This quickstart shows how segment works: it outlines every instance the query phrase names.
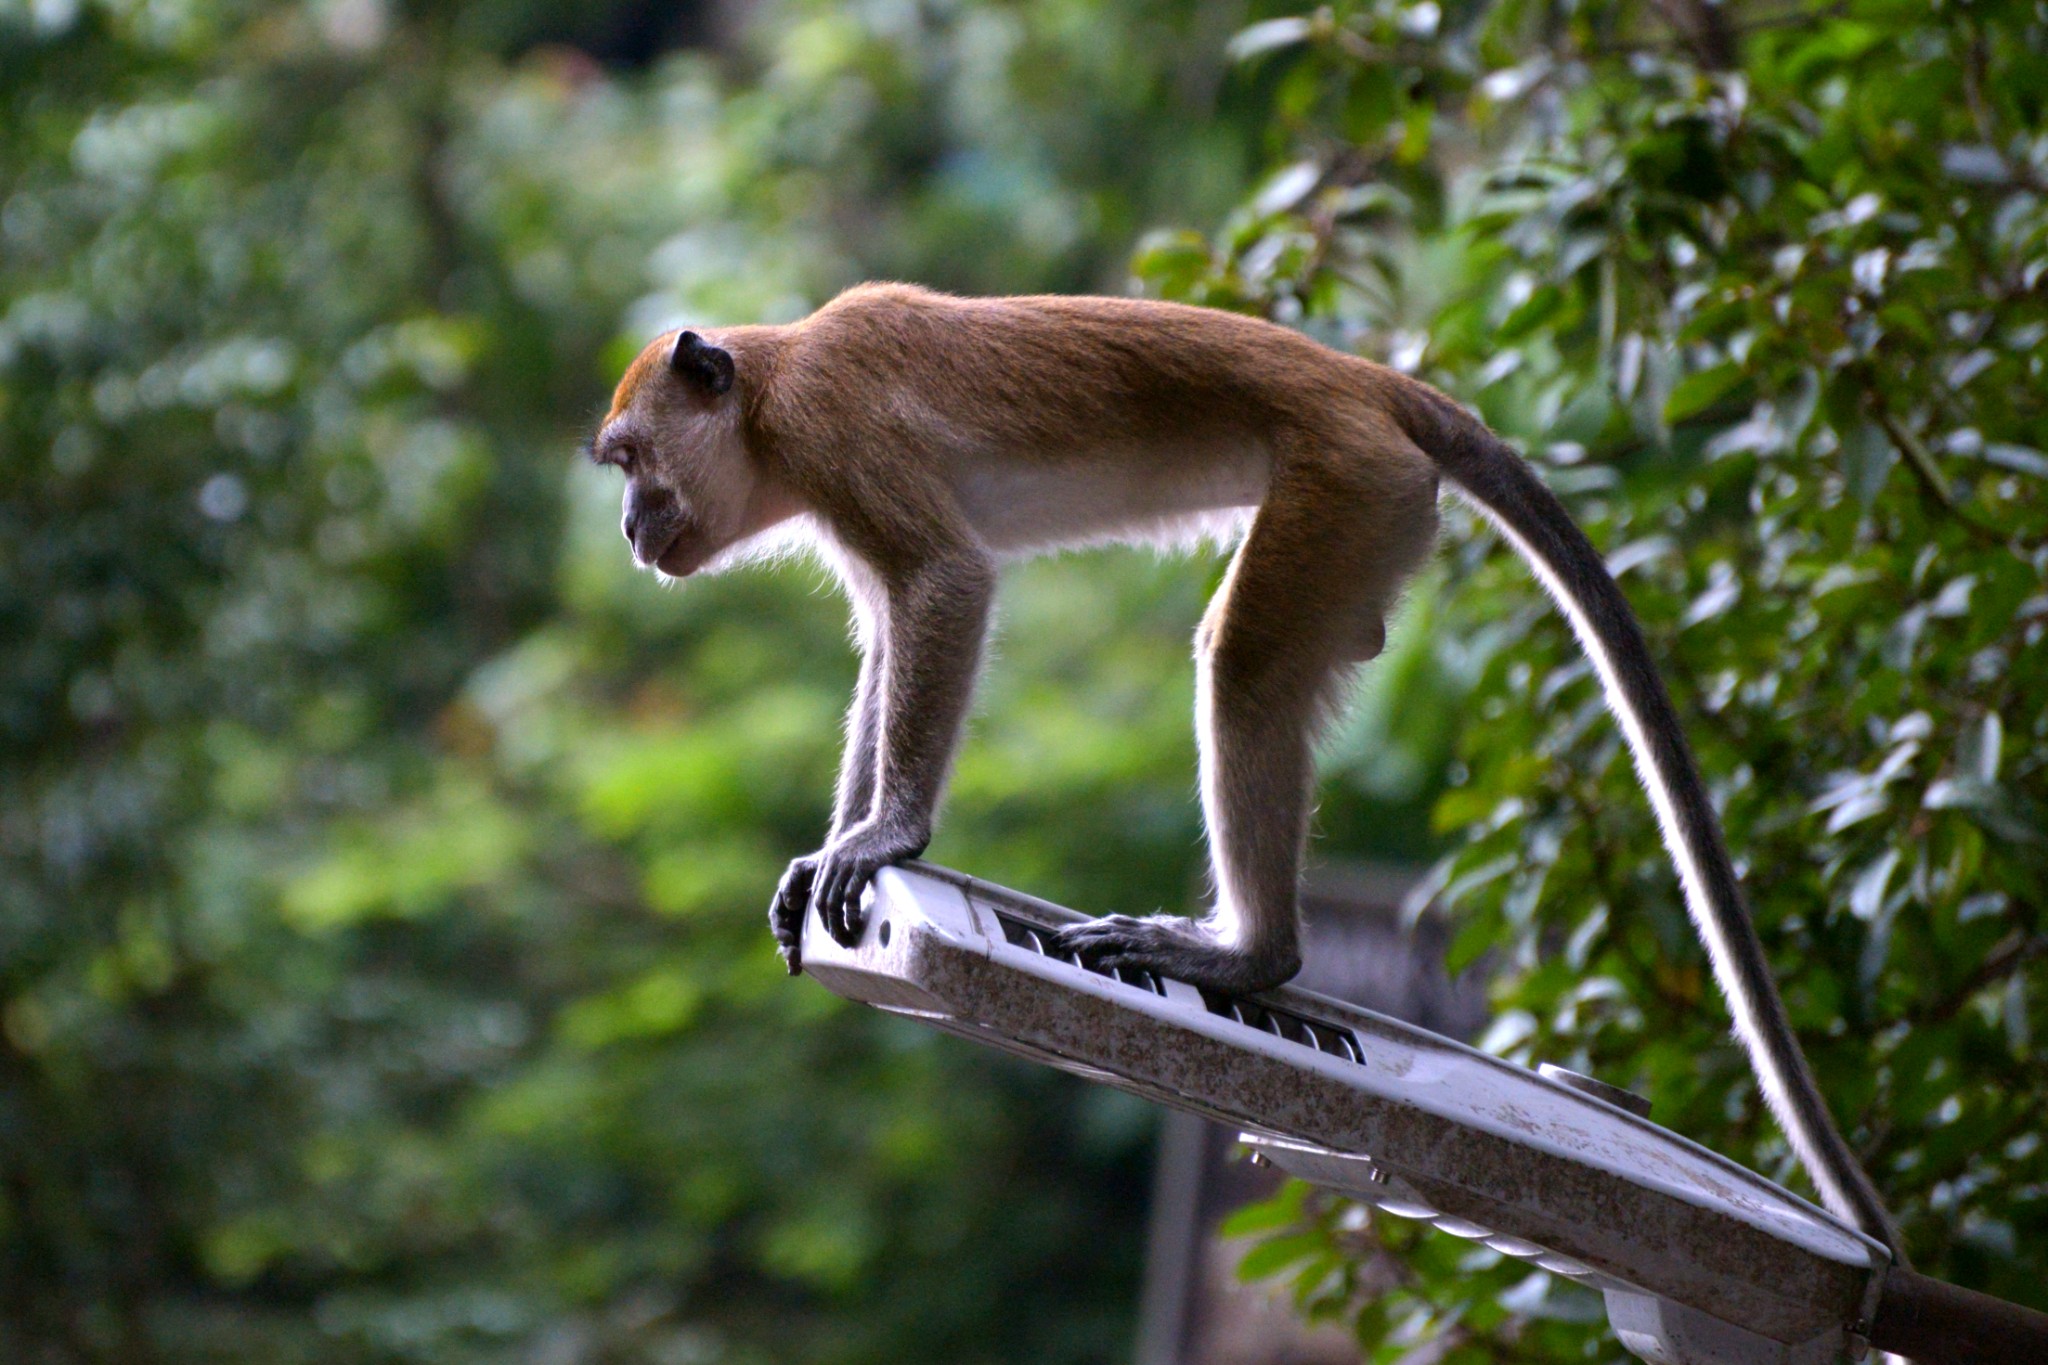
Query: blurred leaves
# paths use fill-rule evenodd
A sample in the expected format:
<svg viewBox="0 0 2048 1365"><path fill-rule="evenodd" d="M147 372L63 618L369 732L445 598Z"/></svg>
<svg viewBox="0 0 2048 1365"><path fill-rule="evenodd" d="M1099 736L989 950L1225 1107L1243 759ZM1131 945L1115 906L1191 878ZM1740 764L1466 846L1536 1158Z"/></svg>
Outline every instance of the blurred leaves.
<svg viewBox="0 0 2048 1365"><path fill-rule="evenodd" d="M1138 1271L1145 1109L846 1006L781 972L763 923L780 866L821 837L851 665L843 607L807 566L662 592L619 551L616 488L574 455L612 379L649 332L675 322L794 318L861 276L904 275L955 288L1074 289L1111 277L1156 204L1219 213L1244 186L1252 96L1221 86L1226 32L1193 5L1137 0L1044 8L787 3L700 11L664 30L711 46L630 50L646 5L332 3L0 6L0 1109L0 1355L9 1360L1097 1362L1125 1350ZM1109 910L1181 903L1198 860L1185 644L1211 567L1132 560L1035 572L1007 601L1016 630L939 854ZM565 37L620 55L634 71L607 69Z"/></svg>
<svg viewBox="0 0 2048 1365"><path fill-rule="evenodd" d="M2047 940L2048 716L2048 502L2031 456L2043 448L2048 259L2048 71L2042 14L2025 6L1523 3L1453 6L1375 0L1247 29L1239 50L1304 75L1270 102L1274 165L1325 167L1315 192L1283 205L1252 194L1212 239L1160 236L1134 267L1150 290L1262 312L1441 382L1518 441L1613 557L1699 748L1793 1016L1837 1113L1905 1222L1921 1268L2037 1306L2048 1219L2040 1141L2048 1089L2039 1047ZM1801 1183L1727 1031L1634 776L1578 652L1521 567L1467 512L1455 511L1445 587L1429 597L1445 677L1472 680L1435 829L1463 840L1435 877L1460 924L1452 955L1500 963L1491 1049L1601 1073L1655 1097L1660 1121L1777 1177ZM1373 1359L1582 1359L1601 1334L1545 1307L1553 1287L1451 1239L1393 1235L1375 1218L1361 1244L1325 1210L1263 1224L1248 1267L1320 1287L1316 1236L1359 1278L1344 1301ZM1352 185L1399 187L1367 231L1333 210ZM1358 101L1391 80L1398 97Z"/></svg>
<svg viewBox="0 0 2048 1365"><path fill-rule="evenodd" d="M760 921L780 864L818 838L851 667L842 608L802 566L657 592L618 549L615 488L572 456L609 381L648 333L675 322L790 319L863 275L980 291L1114 287L1124 260L1148 290L1269 316L1446 385L1521 443L1610 554L1687 716L1809 1054L1930 1271L2041 1303L2048 762L2048 426L2044 426L2048 34L2024 5L1718 4L1715 23L1675 28L1650 0L1358 0L1306 13L1131 0L1036 6L777 3L668 21L708 47L634 50L624 76L559 38L632 48L630 5L337 3L0 7L0 1339L10 1360L1095 1361L1124 1353L1137 1263L1145 1109L859 1010L781 976ZM1797 1183L1731 1040L1632 772L1577 649L1513 556L1454 504L1446 547L1326 748L1317 847L1332 856L1436 853L1458 960L1498 964L1494 1050L1594 1071L1653 1095L1667 1125ZM935 857L1101 912L1184 904L1200 862L1186 643L1218 568L1117 552L1019 569ZM1232 1224L1306 1316L1348 1319L1377 1360L1611 1356L1587 1296L1510 1258L1297 1189Z"/></svg>

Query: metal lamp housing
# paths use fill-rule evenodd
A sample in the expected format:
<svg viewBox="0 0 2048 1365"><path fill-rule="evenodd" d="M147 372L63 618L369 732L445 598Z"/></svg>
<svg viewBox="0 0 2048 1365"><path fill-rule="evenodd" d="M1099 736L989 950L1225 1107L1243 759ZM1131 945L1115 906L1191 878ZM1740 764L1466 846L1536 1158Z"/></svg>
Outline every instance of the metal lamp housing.
<svg viewBox="0 0 2048 1365"><path fill-rule="evenodd" d="M1665 1365L1824 1365L1855 1345L1872 1316L1890 1258L1883 1245L1773 1183L1561 1077L1553 1079L1398 1020L1291 987L1247 997L1221 997L1145 973L1104 972L1049 952L1050 932L1083 915L934 865L888 868L876 880L860 941L837 945L812 915L801 943L805 970L831 992L1242 1129L1245 1144L1280 1168L1403 1217L1420 1218L1602 1292L1616 1336L1634 1355Z"/></svg>

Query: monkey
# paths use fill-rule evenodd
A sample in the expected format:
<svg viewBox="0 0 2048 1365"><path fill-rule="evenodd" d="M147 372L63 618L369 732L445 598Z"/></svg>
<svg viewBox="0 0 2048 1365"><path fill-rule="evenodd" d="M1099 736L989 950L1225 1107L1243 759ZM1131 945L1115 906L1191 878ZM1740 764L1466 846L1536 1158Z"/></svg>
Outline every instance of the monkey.
<svg viewBox="0 0 2048 1365"><path fill-rule="evenodd" d="M638 565L670 580L726 569L796 543L816 547L845 587L861 658L828 835L821 849L791 862L771 902L770 928L792 974L808 912L840 943L858 941L863 893L878 871L924 851L975 680L1000 562L1060 548L1109 542L1178 546L1220 532L1236 546L1196 633L1198 777L1215 897L1205 918L1108 916L1066 928L1056 947L1102 967L1142 969L1228 995L1274 988L1299 970L1298 879L1311 807L1315 734L1351 669L1380 654L1399 592L1434 549L1440 477L1471 501L1523 558L1570 622L1623 732L1693 918L1768 1102L1828 1206L1900 1254L1899 1231L1828 1111L1788 1021L1694 757L1636 618L1596 548L1526 461L1478 418L1430 384L1256 317L1154 300L1055 296L963 298L898 283L856 286L797 323L664 332L629 365L589 452L626 473L622 529Z"/></svg>

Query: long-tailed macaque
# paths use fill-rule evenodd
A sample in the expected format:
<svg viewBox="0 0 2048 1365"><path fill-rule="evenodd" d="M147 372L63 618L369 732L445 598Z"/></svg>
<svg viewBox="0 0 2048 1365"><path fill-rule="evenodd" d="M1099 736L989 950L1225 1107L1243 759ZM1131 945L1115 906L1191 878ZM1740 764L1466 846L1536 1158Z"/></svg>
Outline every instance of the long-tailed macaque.
<svg viewBox="0 0 2048 1365"><path fill-rule="evenodd" d="M1429 385L1258 319L1156 301L1064 297L965 299L895 284L857 287L797 324L668 333L650 344L625 373L590 453L626 472L623 529L637 562L673 579L738 563L797 534L808 535L836 569L851 599L862 659L830 832L821 850L792 862L771 904L770 926L793 972L808 910L842 943L861 932L861 895L878 870L923 851L977 671L999 561L1059 547L1101 542L1175 543L1242 529L1228 572L1196 635L1200 794L1214 867L1215 905L1205 919L1111 916L1066 930L1061 946L1100 964L1148 969L1216 992L1252 992L1284 982L1298 970L1297 880L1310 804L1314 730L1349 668L1378 654L1401 585L1432 550L1440 473L1477 504L1524 557L1573 625L1625 734L1696 923L1768 1099L1828 1204L1896 1249L1896 1230L1824 1104L1787 1020L1694 760L1638 625L1598 552L1523 459L1468 412Z"/></svg>

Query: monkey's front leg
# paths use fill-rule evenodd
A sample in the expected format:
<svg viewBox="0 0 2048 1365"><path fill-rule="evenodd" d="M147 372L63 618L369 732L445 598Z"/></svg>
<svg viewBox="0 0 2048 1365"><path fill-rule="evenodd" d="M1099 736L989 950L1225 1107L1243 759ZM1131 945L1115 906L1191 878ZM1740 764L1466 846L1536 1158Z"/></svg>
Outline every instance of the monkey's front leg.
<svg viewBox="0 0 2048 1365"><path fill-rule="evenodd" d="M810 903L836 941L851 947L862 930L861 897L879 869L918 856L929 843L935 810L974 683L995 580L994 567L977 551L964 549L887 580L882 629L875 789L867 815L838 830L817 857Z"/></svg>
<svg viewBox="0 0 2048 1365"><path fill-rule="evenodd" d="M860 603L862 662L847 722L847 731L827 846L872 811L876 786L879 737L883 720L880 703L883 644L867 605ZM801 972L800 948L802 920L811 902L821 853L792 860L770 905L769 924L790 975Z"/></svg>

